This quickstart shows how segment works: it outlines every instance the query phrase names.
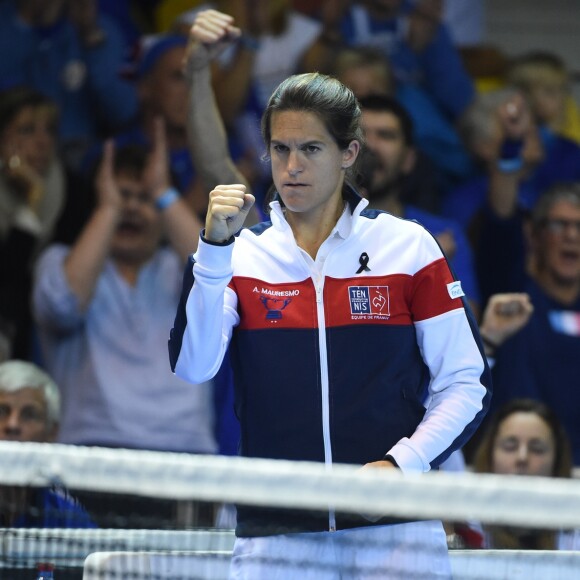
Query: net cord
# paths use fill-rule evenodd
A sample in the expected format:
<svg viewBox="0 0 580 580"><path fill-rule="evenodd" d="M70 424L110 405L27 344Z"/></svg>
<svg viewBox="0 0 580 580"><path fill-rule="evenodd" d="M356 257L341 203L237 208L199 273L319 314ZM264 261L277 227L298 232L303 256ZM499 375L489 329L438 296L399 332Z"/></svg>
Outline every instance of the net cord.
<svg viewBox="0 0 580 580"><path fill-rule="evenodd" d="M330 471L324 464L234 457L183 454L35 443L0 442L0 485L22 485L45 486L56 483L75 489L122 493L179 500L193 500L242 503L256 505L319 509L328 506L342 512L396 516L412 519L442 519L450 521L478 520L483 523L505 524L554 529L580 528L580 484L579 480L463 473L430 472L425 474L404 474L399 470L361 469L357 466L334 465Z"/></svg>

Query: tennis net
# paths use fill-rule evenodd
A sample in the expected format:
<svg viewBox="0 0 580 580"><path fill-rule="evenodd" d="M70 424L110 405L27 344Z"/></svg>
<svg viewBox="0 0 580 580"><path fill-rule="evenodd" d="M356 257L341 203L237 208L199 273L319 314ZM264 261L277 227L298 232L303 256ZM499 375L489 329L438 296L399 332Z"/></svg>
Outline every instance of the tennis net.
<svg viewBox="0 0 580 580"><path fill-rule="evenodd" d="M344 521L364 515L369 521L386 516L396 521L441 519L447 522L478 522L482 524L559 531L580 528L580 481L572 480L436 472L420 475L404 475L398 470L362 470L354 466L334 465L330 470L322 464L95 448L59 445L0 442L0 513L4 514L4 527L0 531L0 578L32 577L29 571L40 562L51 562L58 568L54 577L95 579L122 578L190 580L197 578L227 578L234 540L233 530L216 526L231 504L300 510L300 514L339 513ZM454 578L575 578L580 568L580 556L572 551L451 550ZM26 504L14 490L64 490L83 501L88 498L87 509L90 522L70 518L59 526L38 523L39 513L28 514L37 527L30 526L19 510ZM333 561L305 557L299 568L301 578L383 578L371 565L363 570L347 569L351 576L339 576L344 567ZM424 572L412 577L403 570L393 569L388 578L436 577L429 569L430 555L418 538L412 550L425 561ZM98 500L91 511L91 497L116 498L121 509L112 526L103 518L102 507L109 500ZM374 546L372 536L350 536L345 542L361 542L360 553L391 549L383 538ZM137 529L134 524L147 510L166 514L156 520L147 517ZM272 557L277 570L285 570L284 554ZM74 502L50 504L52 509L79 508ZM234 524L225 517L226 527ZM29 573L18 577L19 570ZM74 526L97 525L92 528Z"/></svg>

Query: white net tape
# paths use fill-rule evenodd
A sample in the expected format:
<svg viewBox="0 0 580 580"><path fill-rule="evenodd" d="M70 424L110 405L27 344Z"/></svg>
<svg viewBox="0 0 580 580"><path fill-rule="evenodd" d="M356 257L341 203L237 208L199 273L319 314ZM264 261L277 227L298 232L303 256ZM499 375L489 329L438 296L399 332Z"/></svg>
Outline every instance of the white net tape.
<svg viewBox="0 0 580 580"><path fill-rule="evenodd" d="M397 470L362 470L355 466L335 465L331 469L316 463L207 456L41 444L0 442L0 484L45 486L59 481L69 488L132 494L180 500L201 500L299 508L323 508L330 505L338 511L427 519L474 520L490 523L559 529L580 527L580 481L576 480L500 476L465 473L432 472L425 474L403 474Z"/></svg>
<svg viewBox="0 0 580 580"><path fill-rule="evenodd" d="M335 465L330 469L322 464L81 447L60 445L0 442L0 486L24 486L45 487L57 483L70 489L176 500L180 502L204 501L274 507L326 510L330 505L337 512L384 515L412 520L478 521L482 523L557 530L580 528L580 481L529 477L512 477L440 472L406 475L397 470L363 470L353 466ZM38 561L49 561L57 566L59 580L159 579L166 580L222 579L228 577L234 539L233 530L33 529L0 528L0 578L34 577L13 575L15 569L32 568ZM478 579L580 578L580 553L560 551L463 550L450 552L453 578ZM301 580L312 577L302 574L314 570L314 578L384 578L367 570L368 575L342 576L344 568L337 572L330 563L305 560L299 571ZM427 572L411 575L404 571L393 571L387 578L432 578L427 565ZM420 542L413 546L415 553L430 557ZM361 550L386 549L381 545L371 545L365 540ZM296 571L282 578L295 578ZM9 576L2 576L2 570L9 570Z"/></svg>

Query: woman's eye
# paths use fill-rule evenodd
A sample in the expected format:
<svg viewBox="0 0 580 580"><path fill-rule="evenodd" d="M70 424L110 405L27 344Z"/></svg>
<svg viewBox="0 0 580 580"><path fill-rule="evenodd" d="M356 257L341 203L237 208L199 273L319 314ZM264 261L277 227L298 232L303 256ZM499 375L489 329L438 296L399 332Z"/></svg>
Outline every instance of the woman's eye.
<svg viewBox="0 0 580 580"><path fill-rule="evenodd" d="M529 447L529 451L534 454L538 455L542 455L548 452L548 447L542 443L534 443L532 442Z"/></svg>
<svg viewBox="0 0 580 580"><path fill-rule="evenodd" d="M499 443L499 446L503 451L510 452L517 450L519 446L519 442L515 440L510 438L510 439L501 440Z"/></svg>

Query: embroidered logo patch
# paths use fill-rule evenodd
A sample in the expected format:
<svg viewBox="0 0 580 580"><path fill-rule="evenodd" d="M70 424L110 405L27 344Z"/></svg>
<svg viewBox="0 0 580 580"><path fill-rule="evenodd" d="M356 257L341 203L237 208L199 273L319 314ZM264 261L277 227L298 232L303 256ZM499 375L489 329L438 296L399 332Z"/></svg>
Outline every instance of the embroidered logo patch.
<svg viewBox="0 0 580 580"><path fill-rule="evenodd" d="M454 281L454 282L447 284L447 288L449 295L451 299L459 298L465 296L461 286L461 282L459 281Z"/></svg>
<svg viewBox="0 0 580 580"><path fill-rule="evenodd" d="M260 300L265 308L267 313L266 314L266 320L278 320L282 318L282 311L292 302L292 298L284 298L286 299L269 297L269 296L260 295Z"/></svg>
<svg viewBox="0 0 580 580"><path fill-rule="evenodd" d="M351 315L358 317L367 317L371 318L376 316L383 317L390 317L390 307L389 286L348 286Z"/></svg>
<svg viewBox="0 0 580 580"><path fill-rule="evenodd" d="M259 294L259 298L266 311L266 319L273 323L283 318L282 311L292 302L292 298L297 296L300 294L300 290L296 289L273 289L265 287L258 288L256 285L252 292Z"/></svg>

